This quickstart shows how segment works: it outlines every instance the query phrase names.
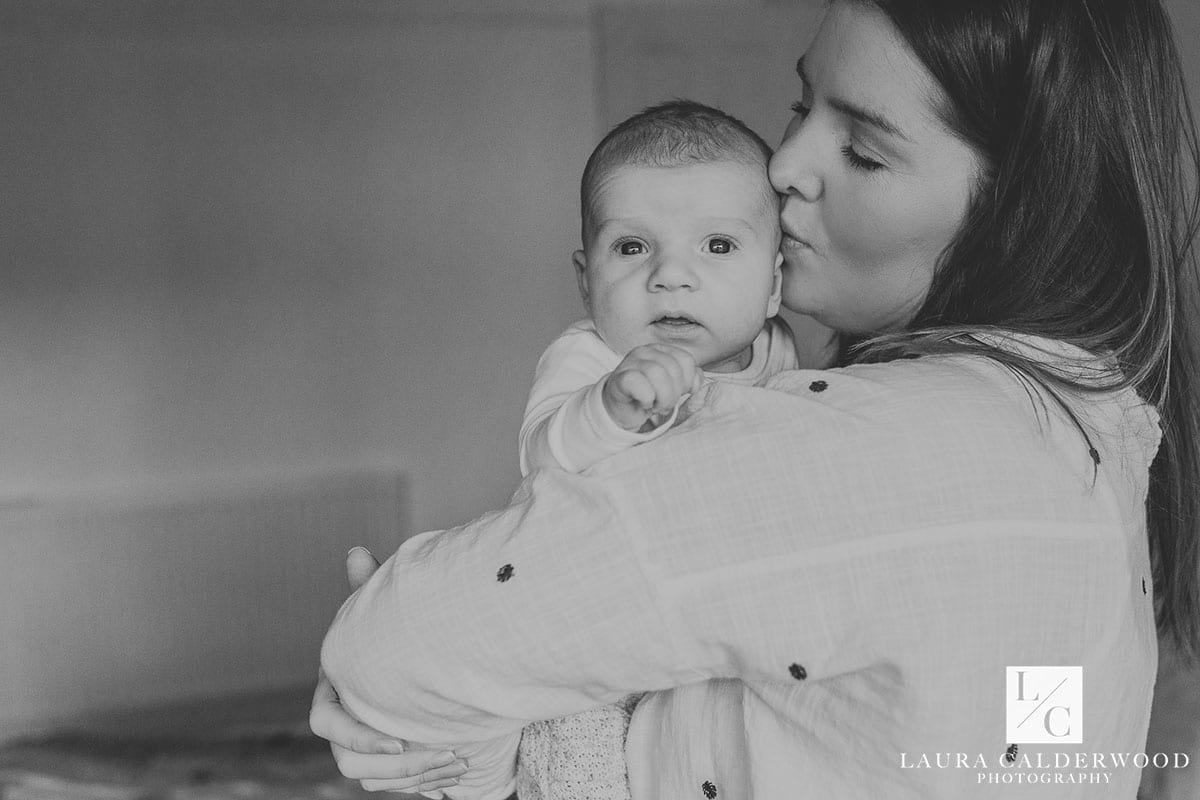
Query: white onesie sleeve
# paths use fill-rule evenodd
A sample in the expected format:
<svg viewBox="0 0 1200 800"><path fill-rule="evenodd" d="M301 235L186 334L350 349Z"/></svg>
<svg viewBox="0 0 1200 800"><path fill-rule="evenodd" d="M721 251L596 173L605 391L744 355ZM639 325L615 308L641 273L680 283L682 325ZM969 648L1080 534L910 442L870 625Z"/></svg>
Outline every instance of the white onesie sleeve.
<svg viewBox="0 0 1200 800"><path fill-rule="evenodd" d="M655 439L671 427L675 414L651 431L643 433L627 431L613 421L603 406L601 379L618 366L622 358L604 343L590 320L583 320L572 325L549 346L539 360L520 432L520 466L523 477L538 468L553 467L572 472L580 472L600 460L630 447Z"/></svg>

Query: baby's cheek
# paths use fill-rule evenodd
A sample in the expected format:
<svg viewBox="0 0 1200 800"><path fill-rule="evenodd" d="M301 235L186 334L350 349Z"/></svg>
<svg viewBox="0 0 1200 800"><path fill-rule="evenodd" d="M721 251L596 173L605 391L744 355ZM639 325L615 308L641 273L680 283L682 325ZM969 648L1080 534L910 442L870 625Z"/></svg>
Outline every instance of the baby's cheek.
<svg viewBox="0 0 1200 800"><path fill-rule="evenodd" d="M644 342L635 341L636 329L629 316L623 308L610 297L593 304L592 319L600 336L611 349L621 354Z"/></svg>

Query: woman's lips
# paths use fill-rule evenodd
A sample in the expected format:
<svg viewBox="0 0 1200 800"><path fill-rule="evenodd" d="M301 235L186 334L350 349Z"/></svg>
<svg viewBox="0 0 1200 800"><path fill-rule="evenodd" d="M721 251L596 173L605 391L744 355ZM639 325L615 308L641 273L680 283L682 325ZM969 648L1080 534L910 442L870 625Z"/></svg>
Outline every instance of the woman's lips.
<svg viewBox="0 0 1200 800"><path fill-rule="evenodd" d="M781 220L781 249L788 250L809 250L813 249L809 239L799 229L795 228L785 220Z"/></svg>
<svg viewBox="0 0 1200 800"><path fill-rule="evenodd" d="M781 245L781 249L794 250L812 250L811 245L806 241L793 236L789 234L783 234Z"/></svg>

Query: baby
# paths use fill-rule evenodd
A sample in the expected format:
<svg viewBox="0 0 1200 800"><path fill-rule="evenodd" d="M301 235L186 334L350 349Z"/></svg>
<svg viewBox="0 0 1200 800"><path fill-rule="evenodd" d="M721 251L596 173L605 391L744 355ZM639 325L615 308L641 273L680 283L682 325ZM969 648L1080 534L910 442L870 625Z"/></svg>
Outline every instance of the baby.
<svg viewBox="0 0 1200 800"><path fill-rule="evenodd" d="M615 127L599 144L586 163L581 186L583 248L572 255L588 318L572 325L549 346L539 361L520 433L521 474L547 465L577 472L614 453L652 439L669 429L680 401L706 377L754 385L797 365L791 330L776 314L780 307L781 266L778 198L766 177L771 148L743 123L717 110L689 101L673 101L645 110Z"/></svg>
<svg viewBox="0 0 1200 800"><path fill-rule="evenodd" d="M611 454L654 439L670 428L682 401L708 378L759 386L779 371L798 368L792 332L777 315L781 293L779 202L766 174L771 148L742 122L717 110L684 100L651 107L618 125L596 146L585 167L581 188L583 248L572 255L588 318L572 325L549 346L539 361L520 433L521 473L546 466L579 472ZM518 761L518 794L521 800L628 800L624 759L624 738L637 695L616 704L560 719L531 724L524 730Z"/></svg>

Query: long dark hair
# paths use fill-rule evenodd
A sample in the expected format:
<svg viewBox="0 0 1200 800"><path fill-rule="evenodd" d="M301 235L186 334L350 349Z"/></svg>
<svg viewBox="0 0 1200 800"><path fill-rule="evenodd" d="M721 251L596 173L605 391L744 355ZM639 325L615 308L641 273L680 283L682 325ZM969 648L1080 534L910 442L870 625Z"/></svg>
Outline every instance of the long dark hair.
<svg viewBox="0 0 1200 800"><path fill-rule="evenodd" d="M1200 153L1169 20L1158 0L847 0L883 11L946 94L941 116L950 129L979 153L985 167L962 229L943 254L925 301L906 332L873 338L851 352L853 360L878 360L923 353L984 351L1061 397L1057 391L1087 392L1130 385L1160 412L1164 438L1151 470L1148 521L1160 634L1194 657L1200 652L1200 341L1195 241L1200 211L1196 194ZM1104 381L1074 379L1032 359L991 347L977 333L999 329L1049 337L1113 356L1121 371Z"/></svg>

